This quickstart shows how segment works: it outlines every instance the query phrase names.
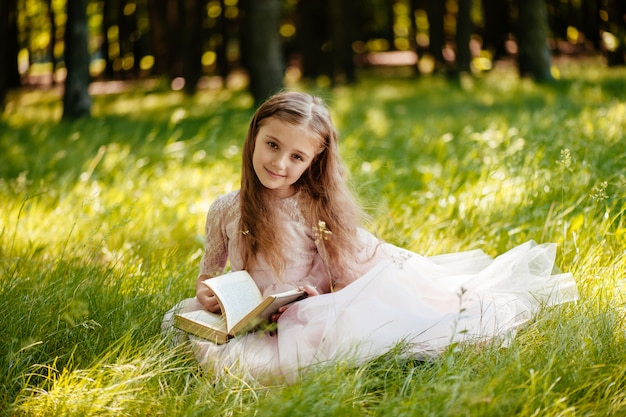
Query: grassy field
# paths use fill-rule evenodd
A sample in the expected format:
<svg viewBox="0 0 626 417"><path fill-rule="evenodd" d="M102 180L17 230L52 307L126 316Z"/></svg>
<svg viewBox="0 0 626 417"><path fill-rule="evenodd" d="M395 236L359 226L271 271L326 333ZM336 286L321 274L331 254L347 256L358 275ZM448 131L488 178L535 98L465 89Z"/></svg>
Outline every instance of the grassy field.
<svg viewBox="0 0 626 417"><path fill-rule="evenodd" d="M55 91L23 91L12 96L0 124L0 415L22 415L349 416L626 416L626 69L607 69L601 63L561 64L561 79L555 84L537 85L505 69L453 83L440 78L411 79L365 75L357 86L328 90L307 89L327 97L342 138L342 151L356 191L372 216L371 230L388 241L426 255L480 248L493 256L527 240L558 242L558 265L575 276L581 296L580 302L544 311L520 331L509 348L458 346L428 365L412 361L395 351L355 369L337 363L311 373L293 385L263 385L232 374L216 382L204 376L184 349L173 349L160 339L159 326L163 313L179 300L192 295L201 251L204 217L210 203L220 194L238 188L241 146L252 110L250 96L238 90L206 90L191 99L152 84L116 94L94 95L93 119L60 124L61 103Z"/></svg>

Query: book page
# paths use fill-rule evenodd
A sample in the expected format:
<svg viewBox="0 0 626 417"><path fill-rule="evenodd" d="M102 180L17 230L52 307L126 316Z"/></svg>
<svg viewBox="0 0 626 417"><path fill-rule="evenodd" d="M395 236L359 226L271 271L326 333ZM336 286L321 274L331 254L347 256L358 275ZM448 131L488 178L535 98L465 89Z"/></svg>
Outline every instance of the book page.
<svg viewBox="0 0 626 417"><path fill-rule="evenodd" d="M278 311L279 308L285 305L296 301L305 298L307 294L302 290L292 290L268 296L266 298L237 323L232 326L231 327L232 334L245 331L249 331L253 329L263 322L269 320L271 315Z"/></svg>
<svg viewBox="0 0 626 417"><path fill-rule="evenodd" d="M259 304L262 300L262 296L255 282L246 271L233 272L206 280L203 282L215 293L222 308L222 313L225 319L228 331Z"/></svg>
<svg viewBox="0 0 626 417"><path fill-rule="evenodd" d="M199 322L219 330L225 331L225 323L223 317L209 312L204 310L191 311L193 312L180 313L180 315L184 317L193 321Z"/></svg>
<svg viewBox="0 0 626 417"><path fill-rule="evenodd" d="M218 314L211 313L205 310L200 310L189 312L176 314L174 322L175 327L192 334L214 342L218 344L222 344L227 342L229 338L225 328L225 322L222 316Z"/></svg>
<svg viewBox="0 0 626 417"><path fill-rule="evenodd" d="M271 303L263 307L263 310L259 312L258 317L262 319L269 319L271 315L277 312L279 308L283 306L304 298L306 297L306 292L299 290L292 290L281 293L276 294L266 297L271 300Z"/></svg>

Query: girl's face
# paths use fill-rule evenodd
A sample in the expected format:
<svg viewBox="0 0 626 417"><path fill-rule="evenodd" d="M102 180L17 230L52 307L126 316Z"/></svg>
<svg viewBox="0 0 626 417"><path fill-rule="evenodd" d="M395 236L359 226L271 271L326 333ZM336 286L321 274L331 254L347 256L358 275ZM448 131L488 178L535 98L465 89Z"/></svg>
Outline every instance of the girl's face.
<svg viewBox="0 0 626 417"><path fill-rule="evenodd" d="M310 132L299 126L293 125L274 117L269 117L263 121L255 140L255 146L253 154L253 168L262 185L273 192L280 198L285 198L295 194L295 189L293 185L309 167L320 149L319 140Z"/></svg>

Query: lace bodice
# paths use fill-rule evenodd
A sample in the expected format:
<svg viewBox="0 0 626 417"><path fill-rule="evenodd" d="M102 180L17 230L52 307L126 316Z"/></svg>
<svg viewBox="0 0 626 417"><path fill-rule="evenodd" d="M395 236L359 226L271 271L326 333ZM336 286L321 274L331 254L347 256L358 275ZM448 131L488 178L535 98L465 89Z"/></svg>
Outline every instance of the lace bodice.
<svg viewBox="0 0 626 417"><path fill-rule="evenodd" d="M282 232L287 234L286 240L289 244L289 253L285 254L287 264L284 273L278 278L262 258L256 260L255 264L246 268L264 294L292 289L307 284L314 286L322 293L330 291L330 280L316 246L312 225L307 224L301 214L297 194L280 201L276 207L278 218L283 224ZM234 271L243 269L243 261L240 255L240 250L244 236L239 228L240 210L239 190L217 197L210 207L206 218L205 235L205 248L200 267L200 274L215 275L223 273L228 261L230 261L230 269ZM343 282L334 282L333 285L345 285L369 269L378 259L372 256L377 240L364 230L361 236L366 243L362 258L355 260L353 271L348 274L337 274Z"/></svg>

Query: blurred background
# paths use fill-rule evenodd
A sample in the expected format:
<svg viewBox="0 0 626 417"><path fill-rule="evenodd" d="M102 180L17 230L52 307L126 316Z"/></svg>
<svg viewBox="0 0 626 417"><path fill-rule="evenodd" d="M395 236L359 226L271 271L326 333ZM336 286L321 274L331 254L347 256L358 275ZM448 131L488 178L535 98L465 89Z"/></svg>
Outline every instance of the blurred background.
<svg viewBox="0 0 626 417"><path fill-rule="evenodd" d="M7 91L22 86L49 87L65 83L64 118L76 118L90 113L89 88L115 89L132 80L152 80L192 95L199 89L237 84L249 90L257 103L289 82L310 82L323 87L356 82L361 69L391 70L414 77L440 73L453 78L465 73L475 77L500 65L514 66L521 76L528 76L537 81L550 81L560 76L552 61L565 58L601 57L600 65L624 65L626 46L626 1L622 0L312 0L1 0L0 5L0 103L4 106Z"/></svg>

